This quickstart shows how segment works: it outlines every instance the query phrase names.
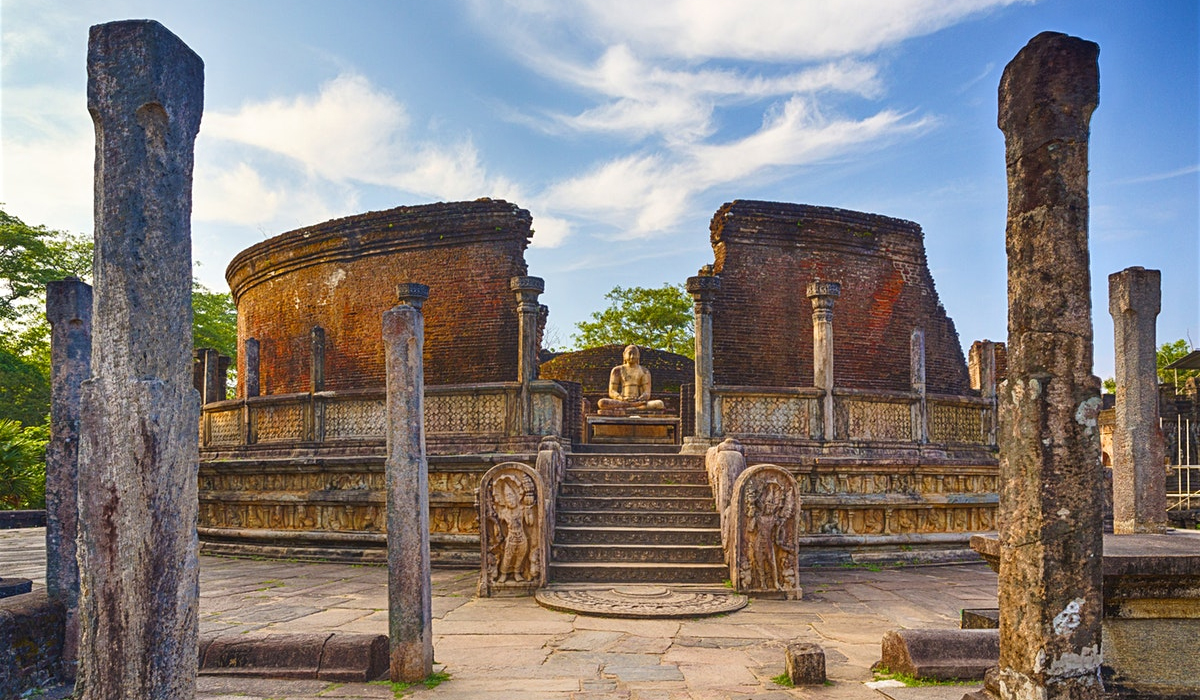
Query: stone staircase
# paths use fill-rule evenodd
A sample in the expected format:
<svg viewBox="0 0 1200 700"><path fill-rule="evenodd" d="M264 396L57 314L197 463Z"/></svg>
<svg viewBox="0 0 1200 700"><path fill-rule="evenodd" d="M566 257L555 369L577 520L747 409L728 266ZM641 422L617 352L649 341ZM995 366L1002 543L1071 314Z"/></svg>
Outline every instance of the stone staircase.
<svg viewBox="0 0 1200 700"><path fill-rule="evenodd" d="M557 498L557 519L549 573L550 583L677 583L719 584L728 578L720 538L719 521L701 456L599 449L593 445L588 452L569 454L566 473Z"/></svg>

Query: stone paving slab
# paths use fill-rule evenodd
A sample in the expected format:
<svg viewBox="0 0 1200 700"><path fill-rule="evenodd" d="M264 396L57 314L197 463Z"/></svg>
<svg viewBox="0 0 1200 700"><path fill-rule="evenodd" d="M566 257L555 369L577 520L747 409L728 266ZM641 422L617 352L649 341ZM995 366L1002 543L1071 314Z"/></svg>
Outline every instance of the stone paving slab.
<svg viewBox="0 0 1200 700"><path fill-rule="evenodd" d="M885 630L917 626L955 628L963 607L997 607L997 575L982 564L892 568L830 567L801 570L805 597L800 601L753 600L741 611L702 619L648 620L589 617L543 609L530 598L476 599L476 571L438 569L433 572L434 658L452 678L431 690L419 685L407 691L416 700L485 700L489 698L541 700L788 700L883 700L885 693L862 685L874 677L868 668L880 657L880 641ZM315 632L387 633L386 568L379 566L244 560L203 556L201 560L201 631L208 632L269 634ZM392 689L383 685L202 676L198 683L198 700L315 700L319 698L392 698ZM44 528L0 531L0 575L24 576L44 588ZM788 690L770 681L783 671L783 645L794 640L818 643L825 649L830 685ZM895 700L958 700L970 687L886 689Z"/></svg>

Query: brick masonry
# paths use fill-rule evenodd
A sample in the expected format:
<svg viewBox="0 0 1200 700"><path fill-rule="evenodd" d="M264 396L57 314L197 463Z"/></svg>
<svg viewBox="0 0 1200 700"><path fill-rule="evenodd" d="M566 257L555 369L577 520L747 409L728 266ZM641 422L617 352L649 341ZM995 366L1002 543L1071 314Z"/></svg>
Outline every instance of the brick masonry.
<svg viewBox="0 0 1200 700"><path fill-rule="evenodd" d="M237 306L239 347L251 336L260 342L260 382L263 395L310 391L311 327L320 326L326 331L325 390L336 390L384 386L384 359L381 331L382 312L396 304L396 284L416 281L432 288L424 307L426 326L424 361L426 384L433 385L517 380L518 322L509 278L528 274L523 254L532 233L530 212L502 200L483 200L402 207L343 218L288 232L246 249L234 258L225 272ZM243 353L239 353L239 376L245 376Z"/></svg>
<svg viewBox="0 0 1200 700"><path fill-rule="evenodd" d="M808 205L738 200L720 207L711 222L711 240L715 257L714 273L721 275L721 288L713 305L715 384L800 387L813 385L812 309L804 288L813 280L841 282L842 292L834 307L835 385L842 388L907 391L910 387L909 340L913 327L925 329L928 390L932 393L970 394L967 368L955 328L940 302L927 264L921 228L915 223L878 215Z"/></svg>

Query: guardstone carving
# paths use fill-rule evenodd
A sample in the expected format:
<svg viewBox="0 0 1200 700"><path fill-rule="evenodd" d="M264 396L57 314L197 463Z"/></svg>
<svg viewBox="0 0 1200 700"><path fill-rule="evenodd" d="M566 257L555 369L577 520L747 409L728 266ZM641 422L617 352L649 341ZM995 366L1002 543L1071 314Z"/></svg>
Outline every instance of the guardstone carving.
<svg viewBox="0 0 1200 700"><path fill-rule="evenodd" d="M798 543L800 504L797 486L790 473L778 465L760 464L745 470L734 483L731 504L733 542L730 574L736 590L743 593L777 596L792 599L800 599Z"/></svg>
<svg viewBox="0 0 1200 700"><path fill-rule="evenodd" d="M725 552L726 564L731 562L731 504L734 483L746 468L743 445L732 437L727 439L709 449L706 454L706 469L721 523L721 537Z"/></svg>
<svg viewBox="0 0 1200 700"><path fill-rule="evenodd" d="M495 466L486 473L481 481L479 497L481 547L481 573L478 591L480 596L489 597L499 595L530 595L546 582L547 541L545 488L537 471L522 463L508 462Z"/></svg>

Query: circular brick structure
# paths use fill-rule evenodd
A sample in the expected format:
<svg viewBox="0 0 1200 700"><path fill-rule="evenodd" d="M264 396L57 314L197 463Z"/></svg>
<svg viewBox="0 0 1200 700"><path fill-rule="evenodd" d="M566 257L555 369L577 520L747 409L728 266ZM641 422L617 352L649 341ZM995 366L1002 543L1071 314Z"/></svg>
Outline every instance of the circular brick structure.
<svg viewBox="0 0 1200 700"><path fill-rule="evenodd" d="M384 359L381 332L381 313L397 304L396 285L413 282L430 286L430 297L423 307L426 320L425 377L429 386L517 380L518 321L509 279L528 274L523 254L532 233L530 212L500 199L401 207L338 219L284 233L246 249L232 260L226 274L238 312L239 348L251 337L260 342L260 385L262 395L311 391L312 327L323 328L325 340L324 390L383 387ZM238 375L245 377L245 353L238 353Z"/></svg>

